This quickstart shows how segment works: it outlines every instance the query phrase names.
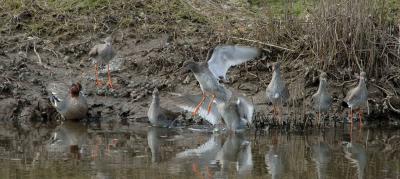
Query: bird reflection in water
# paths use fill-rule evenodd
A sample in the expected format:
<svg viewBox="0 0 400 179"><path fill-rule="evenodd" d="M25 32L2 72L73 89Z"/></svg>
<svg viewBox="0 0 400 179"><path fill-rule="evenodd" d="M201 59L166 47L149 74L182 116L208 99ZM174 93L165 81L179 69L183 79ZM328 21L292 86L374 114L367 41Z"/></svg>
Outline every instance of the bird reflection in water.
<svg viewBox="0 0 400 179"><path fill-rule="evenodd" d="M179 159L183 159L194 158L192 165L192 170L197 177L204 178L209 178L227 176L230 168L231 164L235 164L235 169L239 175L244 174L251 171L253 167L253 163L251 151L251 143L244 138L243 134L238 134L232 133L229 135L223 135L213 134L207 142L197 148L193 149L189 149L177 154L176 157Z"/></svg>
<svg viewBox="0 0 400 179"><path fill-rule="evenodd" d="M343 146L343 150L345 154L345 158L349 160L349 161L357 170L357 178L361 179L364 178L365 171L367 164L367 155L366 150L364 146L360 141L361 141L361 139L357 140L359 136L360 139L361 137L361 129L358 137L353 138L353 134L354 133L350 132L350 141L344 141L342 142ZM352 129L349 130L352 131Z"/></svg>
<svg viewBox="0 0 400 179"><path fill-rule="evenodd" d="M325 179L326 177L329 163L331 160L331 153L332 151L330 146L324 140L323 136L318 136L317 142L315 144L311 145L312 155L311 154L312 160L313 161L314 161L317 173L318 179Z"/></svg>
<svg viewBox="0 0 400 179"><path fill-rule="evenodd" d="M175 136L177 133L174 131L168 128L156 127L149 127L147 134L147 139L148 145L150 149L151 153L151 161L154 163L158 163L162 161L162 144L163 146L165 140L160 139L163 138L168 139L170 135L171 136Z"/></svg>
<svg viewBox="0 0 400 179"><path fill-rule="evenodd" d="M270 145L268 153L265 156L265 163L267 167L269 173L271 174L272 178L272 179L281 178L284 170L283 159L283 155L278 144L278 140L276 136L272 138L272 145Z"/></svg>

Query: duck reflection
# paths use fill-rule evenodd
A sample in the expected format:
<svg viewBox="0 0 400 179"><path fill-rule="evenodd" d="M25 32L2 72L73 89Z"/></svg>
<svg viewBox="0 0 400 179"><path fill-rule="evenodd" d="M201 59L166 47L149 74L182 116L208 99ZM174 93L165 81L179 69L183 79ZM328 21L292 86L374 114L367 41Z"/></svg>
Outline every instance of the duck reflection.
<svg viewBox="0 0 400 179"><path fill-rule="evenodd" d="M246 140L242 134L232 134L227 136L227 137L223 135L213 134L207 142L197 148L193 149L189 149L177 154L176 157L179 159L192 158L196 159L192 165L192 171L198 176L202 178L205 176L210 178L214 176L223 175L228 174L230 164L235 164L236 168L235 169L239 175L244 174L252 170L253 164L250 142Z"/></svg>
<svg viewBox="0 0 400 179"><path fill-rule="evenodd" d="M151 153L151 160L153 163L157 163L161 161L162 159L161 150L161 146L164 140L161 139L161 137L167 138L169 136L177 134L169 128L153 127L149 127L147 134L147 139L148 145L150 149Z"/></svg>
<svg viewBox="0 0 400 179"><path fill-rule="evenodd" d="M270 149L268 152L265 156L265 163L269 172L272 176L273 179L278 178L282 178L282 175L284 170L283 159L283 155L279 149L278 142L279 141L275 138L273 139L272 140L272 146L271 144Z"/></svg>
<svg viewBox="0 0 400 179"><path fill-rule="evenodd" d="M56 129L46 147L49 152L60 153L67 153L71 154L74 158L80 159L81 156L84 151L83 146L87 146L88 142L88 132L86 127L85 126L78 122L68 121L64 121L62 125L61 125Z"/></svg>
<svg viewBox="0 0 400 179"><path fill-rule="evenodd" d="M365 178L364 177L365 170L367 163L367 156L366 151L363 145L362 144L351 141L349 142L343 142L343 149L345 154L345 158L347 159L356 167L357 171L357 175L359 179Z"/></svg>

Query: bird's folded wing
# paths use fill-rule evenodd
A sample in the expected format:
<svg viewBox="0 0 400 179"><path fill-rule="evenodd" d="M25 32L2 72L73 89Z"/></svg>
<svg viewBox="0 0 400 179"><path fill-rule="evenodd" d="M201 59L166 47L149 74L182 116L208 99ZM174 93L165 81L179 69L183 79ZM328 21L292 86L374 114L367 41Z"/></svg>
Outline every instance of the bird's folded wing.
<svg viewBox="0 0 400 179"><path fill-rule="evenodd" d="M89 56L91 57L95 57L98 53L98 50L101 44L97 44L99 45L95 45L89 52Z"/></svg>
<svg viewBox="0 0 400 179"><path fill-rule="evenodd" d="M48 84L47 89L48 93L50 97L50 99L52 99L56 100L57 103L62 102L67 95L68 95L69 89L67 84L63 83L55 83L57 82Z"/></svg>
<svg viewBox="0 0 400 179"><path fill-rule="evenodd" d="M229 68L232 66L240 64L250 60L260 55L261 54L261 50L257 48L241 46L237 46L228 45L224 46L219 46L215 48L211 57L208 62L208 65L210 70L218 80L222 76L225 80L226 78L226 74Z"/></svg>
<svg viewBox="0 0 400 179"><path fill-rule="evenodd" d="M361 97L361 94L359 88L354 88L350 90L347 94L344 100L348 103L351 102L349 103L353 103Z"/></svg>
<svg viewBox="0 0 400 179"><path fill-rule="evenodd" d="M176 96L171 97L171 100L173 104L184 110L192 112L196 109L195 108L200 101L201 99L201 95L185 95L179 94ZM214 125L218 124L221 120L221 116L217 110L215 103L211 106L211 110L209 114L208 111L208 105L210 101L210 97L207 97L204 101L202 105L199 109L198 114L213 125Z"/></svg>

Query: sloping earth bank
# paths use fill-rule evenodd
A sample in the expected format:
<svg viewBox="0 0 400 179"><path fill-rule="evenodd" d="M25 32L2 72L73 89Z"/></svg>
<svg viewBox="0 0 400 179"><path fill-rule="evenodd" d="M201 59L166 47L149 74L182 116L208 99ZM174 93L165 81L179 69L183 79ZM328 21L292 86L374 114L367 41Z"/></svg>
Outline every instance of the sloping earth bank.
<svg viewBox="0 0 400 179"><path fill-rule="evenodd" d="M308 106L310 96L316 91L318 84L318 72L312 63L308 63L306 59L282 59L283 50L247 40L233 38L227 35L232 31L238 35L244 30L251 30L251 22L242 29L240 25L249 19L232 18L231 23L227 20L217 28L204 17L193 11L196 7L172 1L163 7L155 2L134 1L129 4L132 9L120 9L120 15L117 5L106 5L96 8L112 10L109 14L99 13L103 11L96 11L91 15L73 15L69 13L46 9L42 2L21 8L16 12L3 13L2 17L5 23L1 32L0 61L0 102L1 120L16 128L29 131L32 126L43 125L55 126L57 114L48 101L47 85L51 82L81 82L88 96L90 107L90 120L101 119L111 130L126 125L134 125L138 122L147 122L146 115L151 98L151 92L156 87L161 91L163 107L178 111L168 99L172 92L181 93L200 94L200 89L193 75L178 73L185 60L205 61L209 49L219 44L241 44L261 47L269 50L263 57L231 69L228 74L232 81L226 85L247 95L256 105L256 121L271 121L271 108L265 104L265 89L271 77L272 72L269 63L275 61L282 61L283 75L289 86L291 96L287 113L291 121L301 125L312 116ZM399 113L395 109L400 109L400 98L395 96L388 100L387 89L399 92L398 88L378 82L382 80L373 78L368 81L370 114L367 120L398 126ZM94 81L94 67L87 54L91 47L109 34L113 34L115 50L119 53L112 63L112 78L115 86L115 90L96 89ZM330 74L330 88L335 102L331 118L341 122L345 114L339 104L348 89L357 83L350 70L349 74ZM32 31L32 24L42 24L36 31ZM181 119L191 119L190 115L183 113ZM105 83L106 74L103 68L101 77ZM167 10L178 10L179 15L175 15ZM180 120L185 124L189 124L191 120ZM229 23L235 24L229 27ZM53 23L54 27L48 26Z"/></svg>

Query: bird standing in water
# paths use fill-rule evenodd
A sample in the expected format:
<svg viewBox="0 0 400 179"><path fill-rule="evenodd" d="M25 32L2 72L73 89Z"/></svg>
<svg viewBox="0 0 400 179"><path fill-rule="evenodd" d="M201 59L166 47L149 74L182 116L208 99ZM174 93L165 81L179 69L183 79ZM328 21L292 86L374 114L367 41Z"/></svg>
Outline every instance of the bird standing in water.
<svg viewBox="0 0 400 179"><path fill-rule="evenodd" d="M254 112L254 106L242 97L233 97L227 101L222 102L217 104L217 107L218 111L221 115L223 120L227 127L228 131L235 132L240 132L244 130L246 125L247 124L251 124L253 112Z"/></svg>
<svg viewBox="0 0 400 179"><path fill-rule="evenodd" d="M232 66L237 65L250 60L260 55L261 54L261 50L257 48L241 46L223 45L224 46L219 46L213 49L213 52L211 57L207 63L203 62L186 61L183 65L183 67L186 71L191 70L194 74L196 78L200 85L201 89L203 93L202 97L192 114L195 115L198 111L207 96L212 96L208 106L208 112L210 112L212 104L215 98L218 101L227 101L230 97L229 91L223 85L219 83L219 80L227 81L226 73L228 69Z"/></svg>
<svg viewBox="0 0 400 179"><path fill-rule="evenodd" d="M350 121L351 119L351 127L353 124L353 110L357 110L358 111L360 123L359 124L361 128L362 124L362 107L364 107L368 102L368 91L366 85L366 73L362 71L360 74L359 78L359 82L357 86L349 91L344 99L342 103L342 106L349 108L350 108L349 119Z"/></svg>
<svg viewBox="0 0 400 179"><path fill-rule="evenodd" d="M327 86L328 86L327 79L327 74L324 72L323 71L320 75L319 87L317 92L312 96L311 101L314 110L317 114L317 124L319 125L320 123L321 113L326 112L328 112L332 105L332 98L328 91Z"/></svg>
<svg viewBox="0 0 400 179"><path fill-rule="evenodd" d="M175 120L177 116L178 115L174 113L163 108L161 108L160 103L159 91L156 87L153 92L152 102L151 103L147 114L148 116L148 118L152 126L163 127L172 127Z"/></svg>
<svg viewBox="0 0 400 179"><path fill-rule="evenodd" d="M213 125L225 124L228 130L232 132L240 132L244 130L247 124L251 124L254 111L254 107L252 103L245 97L232 89L225 88L226 91L223 93L230 94L230 97L223 97L227 100L223 100L207 101L211 99L205 99L205 103L202 104L199 109L199 115ZM201 97L201 95L185 95L179 94L171 98L172 103L180 108L188 111L193 112ZM210 113L208 113L208 107L206 103L211 103L209 102L216 103L216 105L210 108Z"/></svg>
<svg viewBox="0 0 400 179"><path fill-rule="evenodd" d="M272 66L273 70L273 73L271 81L267 87L266 92L267 103L272 103L273 107L273 111L274 115L278 114L279 115L280 113L279 121L281 125L283 123L281 110L279 108L283 108L283 104L288 100L289 96L289 91L287 86L285 82L282 80L281 75L280 68L280 64L279 62L275 62ZM277 110L277 105L279 105L279 106Z"/></svg>
<svg viewBox="0 0 400 179"><path fill-rule="evenodd" d="M111 79L109 63L114 57L116 54L112 47L112 37L110 36L104 39L105 44L98 44L96 45L90 50L89 55L90 57L95 59L96 86L99 87L103 84L101 82L98 78L98 66L107 64L108 78L108 82L107 84L109 88L113 88Z"/></svg>

